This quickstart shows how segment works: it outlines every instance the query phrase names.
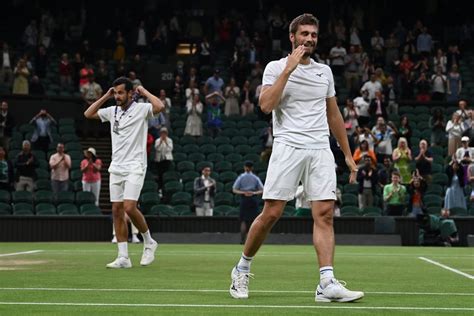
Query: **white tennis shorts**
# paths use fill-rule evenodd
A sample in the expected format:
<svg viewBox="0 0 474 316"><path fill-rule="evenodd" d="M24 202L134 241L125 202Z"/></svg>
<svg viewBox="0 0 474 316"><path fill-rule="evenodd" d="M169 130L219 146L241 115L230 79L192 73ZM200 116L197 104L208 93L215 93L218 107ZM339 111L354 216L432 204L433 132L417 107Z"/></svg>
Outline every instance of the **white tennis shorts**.
<svg viewBox="0 0 474 316"><path fill-rule="evenodd" d="M308 201L331 200L336 200L336 192L337 184L335 168L336 167L334 157L330 149L306 149L296 148L282 143L274 142L273 148L267 171L263 194L263 199L285 200L288 201L294 199L295 193L301 180L307 197Z"/></svg>
<svg viewBox="0 0 474 316"><path fill-rule="evenodd" d="M145 174L127 173L110 173L110 181L109 185L110 193L110 198L111 202L122 202L125 200L129 200L138 201L145 178Z"/></svg>

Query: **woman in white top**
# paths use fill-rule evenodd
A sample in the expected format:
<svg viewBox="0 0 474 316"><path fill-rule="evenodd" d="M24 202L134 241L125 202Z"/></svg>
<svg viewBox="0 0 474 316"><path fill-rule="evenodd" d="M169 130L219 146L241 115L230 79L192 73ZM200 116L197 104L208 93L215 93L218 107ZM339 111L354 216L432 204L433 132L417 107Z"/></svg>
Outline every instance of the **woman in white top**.
<svg viewBox="0 0 474 316"><path fill-rule="evenodd" d="M446 127L446 131L448 134L448 157L452 156L461 145L461 138L464 131L464 125L461 121L461 117L458 113L454 112L452 115L452 119L448 121Z"/></svg>
<svg viewBox="0 0 474 316"><path fill-rule="evenodd" d="M186 107L187 107L192 104L195 95L199 96L199 89L196 88L196 84L195 80L191 79L189 82L189 86L185 91L186 103Z"/></svg>
<svg viewBox="0 0 474 316"><path fill-rule="evenodd" d="M225 88L225 105L224 112L225 116L236 115L240 115L239 106L240 89L237 85L236 87L236 82L234 78L231 78L230 81L229 85Z"/></svg>
<svg viewBox="0 0 474 316"><path fill-rule="evenodd" d="M194 94L192 102L186 104L188 115L184 135L198 136L202 136L203 131L202 130L202 122L201 115L203 110L203 106L200 101L199 94Z"/></svg>

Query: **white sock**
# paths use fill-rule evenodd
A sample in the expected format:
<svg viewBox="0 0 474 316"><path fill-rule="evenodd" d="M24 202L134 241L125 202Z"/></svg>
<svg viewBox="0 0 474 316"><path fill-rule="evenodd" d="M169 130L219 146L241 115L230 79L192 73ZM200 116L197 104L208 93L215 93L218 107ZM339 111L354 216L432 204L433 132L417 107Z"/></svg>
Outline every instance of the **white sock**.
<svg viewBox="0 0 474 316"><path fill-rule="evenodd" d="M119 257L123 257L128 258L128 243L126 242L119 242L117 243L118 247L118 255Z"/></svg>
<svg viewBox="0 0 474 316"><path fill-rule="evenodd" d="M154 241L151 236L150 231L151 230L147 230L146 232L141 234L143 238L144 244L152 244Z"/></svg>
<svg viewBox="0 0 474 316"><path fill-rule="evenodd" d="M245 256L242 252L242 255L236 267L239 272L250 272L250 268L253 257L249 257Z"/></svg>
<svg viewBox="0 0 474 316"><path fill-rule="evenodd" d="M333 267L331 266L324 266L320 268L320 284L323 288L328 284L330 283L331 279L335 278L334 277Z"/></svg>

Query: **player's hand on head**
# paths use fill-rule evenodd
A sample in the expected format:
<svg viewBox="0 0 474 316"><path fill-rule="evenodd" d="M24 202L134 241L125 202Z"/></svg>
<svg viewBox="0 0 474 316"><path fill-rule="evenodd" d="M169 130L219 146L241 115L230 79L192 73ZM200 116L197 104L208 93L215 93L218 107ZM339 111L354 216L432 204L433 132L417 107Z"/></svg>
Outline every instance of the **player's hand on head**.
<svg viewBox="0 0 474 316"><path fill-rule="evenodd" d="M139 85L141 86L137 86L135 90L138 94L142 95L145 90L143 86Z"/></svg>
<svg viewBox="0 0 474 316"><path fill-rule="evenodd" d="M113 87L109 88L109 89L106 94L109 98L114 96L114 88Z"/></svg>

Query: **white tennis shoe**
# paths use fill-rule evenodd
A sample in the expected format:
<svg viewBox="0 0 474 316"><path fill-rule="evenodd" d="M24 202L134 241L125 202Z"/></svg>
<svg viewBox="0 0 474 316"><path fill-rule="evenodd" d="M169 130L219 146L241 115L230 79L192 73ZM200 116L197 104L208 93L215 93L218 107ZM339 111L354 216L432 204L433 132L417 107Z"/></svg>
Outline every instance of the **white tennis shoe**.
<svg viewBox="0 0 474 316"><path fill-rule="evenodd" d="M249 278L253 278L253 274L252 274L248 272L239 272L235 266L232 270L231 275L232 282L229 291L232 297L238 299L247 299L248 297L248 292Z"/></svg>
<svg viewBox="0 0 474 316"><path fill-rule="evenodd" d="M114 261L106 265L107 268L115 269L126 268L131 268L132 266L131 262L129 258L121 257L117 257Z"/></svg>
<svg viewBox="0 0 474 316"><path fill-rule="evenodd" d="M364 297L364 293L360 291L351 291L345 288L346 284L344 281L339 281L333 278L330 283L323 288L318 284L315 295L315 302L350 302L358 300Z"/></svg>
<svg viewBox="0 0 474 316"><path fill-rule="evenodd" d="M152 241L154 242L150 244L144 244L144 248L142 257L140 263L140 265L144 266L148 266L149 265L154 261L155 257L155 252L158 246L158 244L156 241Z"/></svg>

